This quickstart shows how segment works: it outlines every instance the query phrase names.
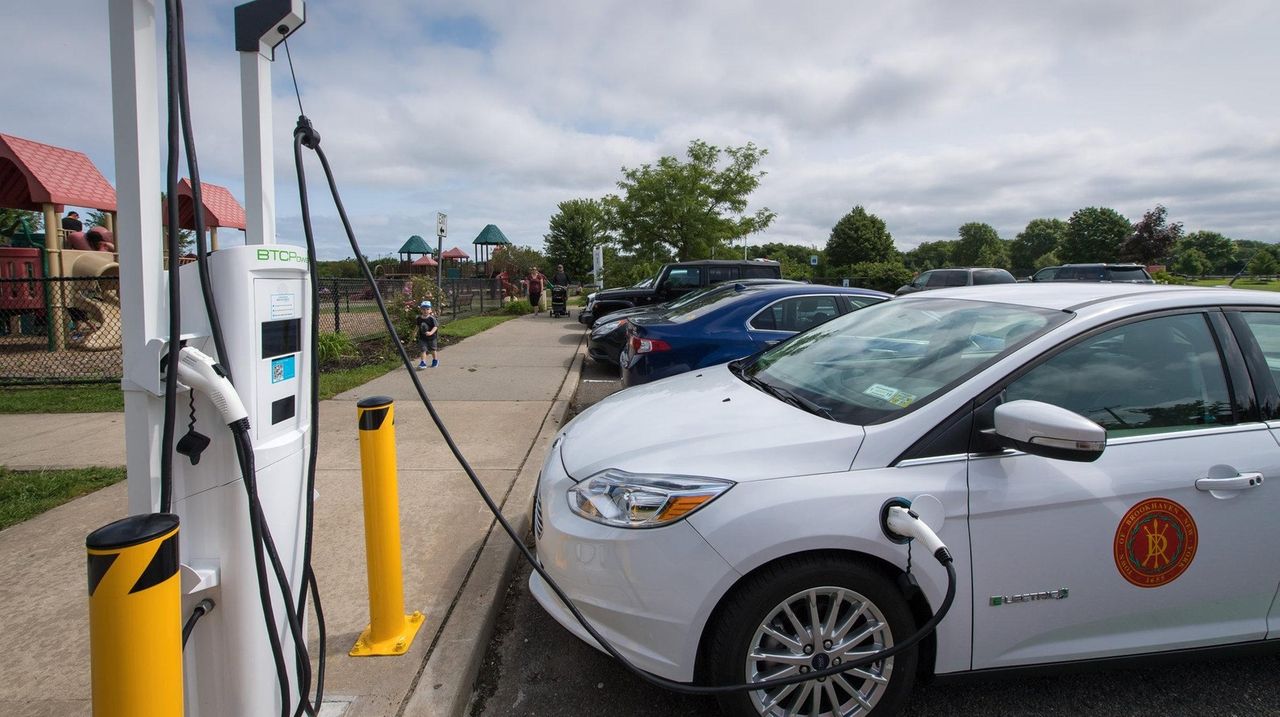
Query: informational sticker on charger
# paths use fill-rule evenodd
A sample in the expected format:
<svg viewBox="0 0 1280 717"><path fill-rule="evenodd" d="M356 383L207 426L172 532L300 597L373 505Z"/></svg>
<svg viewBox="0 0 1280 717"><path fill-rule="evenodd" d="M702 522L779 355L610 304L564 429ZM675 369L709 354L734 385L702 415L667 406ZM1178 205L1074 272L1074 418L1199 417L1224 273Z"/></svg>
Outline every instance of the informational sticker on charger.
<svg viewBox="0 0 1280 717"><path fill-rule="evenodd" d="M876 383L864 390L863 393L885 401L902 408L908 407L916 400L917 396L899 390L895 388Z"/></svg>
<svg viewBox="0 0 1280 717"><path fill-rule="evenodd" d="M291 293L284 293L280 294L272 294L270 298L270 316L273 320L277 319L290 318L295 317L295 295Z"/></svg>
<svg viewBox="0 0 1280 717"><path fill-rule="evenodd" d="M272 360L271 365L271 382L272 384L294 379L296 374L296 363L294 354Z"/></svg>

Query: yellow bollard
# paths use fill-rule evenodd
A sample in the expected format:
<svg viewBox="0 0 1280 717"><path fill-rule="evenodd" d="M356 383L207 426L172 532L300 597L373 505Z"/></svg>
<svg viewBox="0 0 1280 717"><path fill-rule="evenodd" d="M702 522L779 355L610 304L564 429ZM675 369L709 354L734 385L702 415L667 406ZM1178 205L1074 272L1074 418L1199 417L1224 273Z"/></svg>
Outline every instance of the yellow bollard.
<svg viewBox="0 0 1280 717"><path fill-rule="evenodd" d="M361 634L350 652L349 656L400 655L406 653L426 617L418 610L406 616L404 609L393 400L387 397L376 396L362 399L357 404L365 525L367 571L369 584L370 624Z"/></svg>
<svg viewBox="0 0 1280 717"><path fill-rule="evenodd" d="M178 516L158 513L128 517L95 530L86 538L89 596L92 704L94 717L180 717L183 713L182 635L181 594L178 573Z"/></svg>

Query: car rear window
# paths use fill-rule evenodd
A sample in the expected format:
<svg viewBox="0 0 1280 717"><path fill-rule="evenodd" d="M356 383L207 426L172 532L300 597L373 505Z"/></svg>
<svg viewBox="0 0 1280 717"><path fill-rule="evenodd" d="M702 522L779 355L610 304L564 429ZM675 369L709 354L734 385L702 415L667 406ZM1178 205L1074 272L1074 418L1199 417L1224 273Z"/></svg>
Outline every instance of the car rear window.
<svg viewBox="0 0 1280 717"><path fill-rule="evenodd" d="M973 281L974 285L988 285L995 284L1016 283L1016 279L1008 272L1004 270L993 269L974 271Z"/></svg>
<svg viewBox="0 0 1280 717"><path fill-rule="evenodd" d="M1136 267L1109 267L1107 270L1109 280L1114 281L1147 281L1150 277L1143 268L1135 266Z"/></svg>
<svg viewBox="0 0 1280 717"><path fill-rule="evenodd" d="M781 277L780 266L772 264L762 264L745 265L740 267L741 275L742 278L777 278Z"/></svg>

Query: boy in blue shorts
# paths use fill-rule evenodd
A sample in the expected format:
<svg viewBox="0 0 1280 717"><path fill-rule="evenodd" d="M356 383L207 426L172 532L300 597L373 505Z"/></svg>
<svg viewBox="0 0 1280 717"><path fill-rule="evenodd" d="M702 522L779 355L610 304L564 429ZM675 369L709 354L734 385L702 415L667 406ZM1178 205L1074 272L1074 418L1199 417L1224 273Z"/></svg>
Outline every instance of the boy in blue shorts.
<svg viewBox="0 0 1280 717"><path fill-rule="evenodd" d="M417 369L429 368L426 359L429 353L431 357L430 368L436 368L439 364L437 357L437 335L439 324L433 313L432 302L423 300L420 304L420 315L417 319L417 340L421 353L421 357Z"/></svg>

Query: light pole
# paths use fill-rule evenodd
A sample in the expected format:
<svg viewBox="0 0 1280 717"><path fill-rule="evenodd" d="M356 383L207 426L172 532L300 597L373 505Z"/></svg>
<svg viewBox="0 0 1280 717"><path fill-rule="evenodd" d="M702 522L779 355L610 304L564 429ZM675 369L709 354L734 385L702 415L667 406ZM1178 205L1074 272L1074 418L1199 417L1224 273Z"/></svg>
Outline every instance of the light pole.
<svg viewBox="0 0 1280 717"><path fill-rule="evenodd" d="M437 287L443 292L443 286L442 282L443 276L443 264L442 245L443 239L447 234L447 215L443 213L437 212Z"/></svg>

